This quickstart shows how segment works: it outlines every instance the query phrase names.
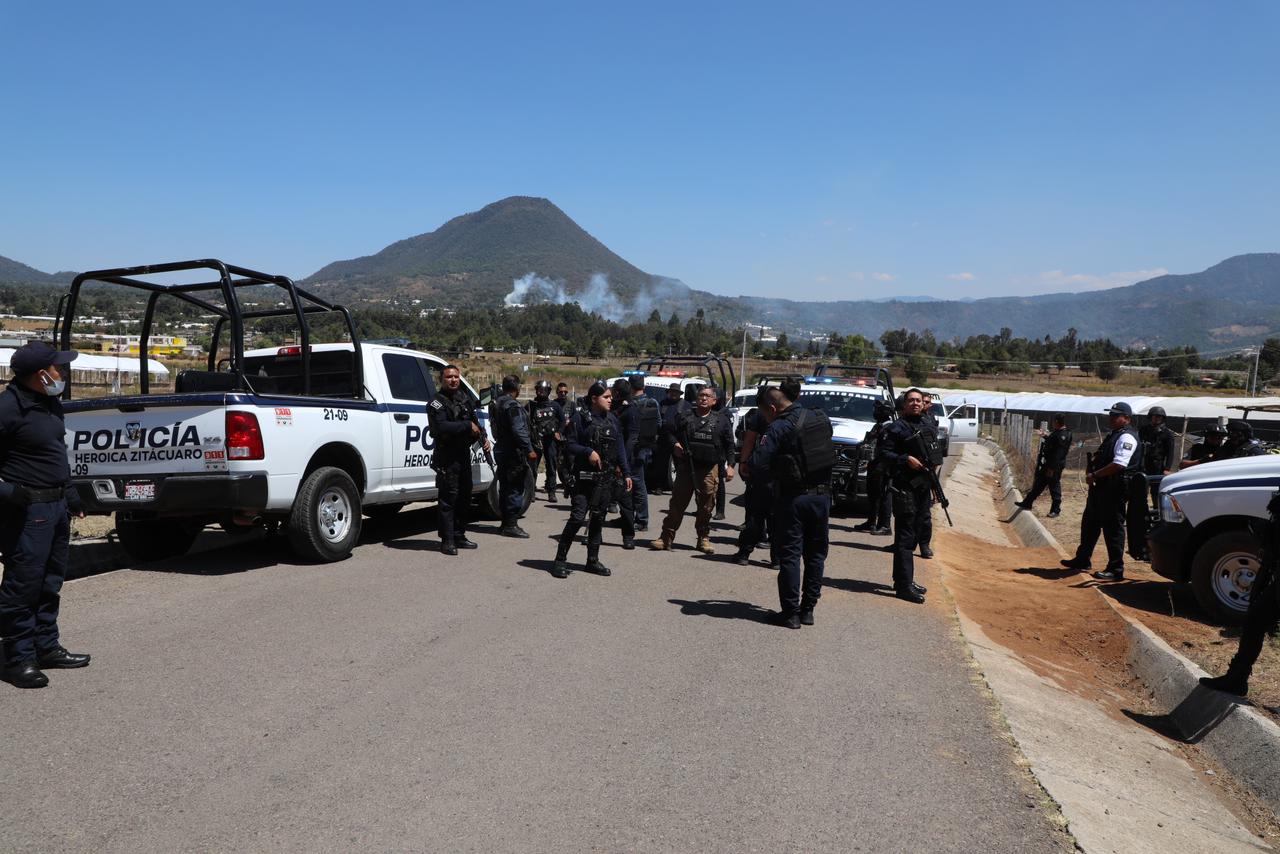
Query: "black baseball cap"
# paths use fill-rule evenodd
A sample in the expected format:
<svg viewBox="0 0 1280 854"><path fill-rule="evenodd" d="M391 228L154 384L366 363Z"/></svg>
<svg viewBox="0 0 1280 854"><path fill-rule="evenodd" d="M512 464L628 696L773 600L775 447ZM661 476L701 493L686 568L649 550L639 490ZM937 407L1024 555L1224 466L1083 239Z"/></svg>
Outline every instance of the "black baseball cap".
<svg viewBox="0 0 1280 854"><path fill-rule="evenodd" d="M1112 405L1110 409L1107 412L1108 415L1122 415L1132 417L1133 413L1131 406L1126 402L1121 401Z"/></svg>
<svg viewBox="0 0 1280 854"><path fill-rule="evenodd" d="M15 349L10 359L10 366L16 376L25 376L33 374L52 365L65 365L76 359L79 354L74 351L60 351L47 342L38 340L29 342Z"/></svg>

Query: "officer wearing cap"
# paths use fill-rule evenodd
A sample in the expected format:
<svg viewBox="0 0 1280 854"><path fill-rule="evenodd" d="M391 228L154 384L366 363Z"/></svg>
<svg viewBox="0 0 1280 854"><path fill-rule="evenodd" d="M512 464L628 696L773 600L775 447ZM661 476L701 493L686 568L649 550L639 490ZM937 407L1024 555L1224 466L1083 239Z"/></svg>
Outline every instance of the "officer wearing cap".
<svg viewBox="0 0 1280 854"><path fill-rule="evenodd" d="M1265 453L1263 446L1254 438L1252 426L1245 419L1231 419L1226 426L1226 441L1223 445L1221 459L1231 459L1261 455Z"/></svg>
<svg viewBox="0 0 1280 854"><path fill-rule="evenodd" d="M71 351L59 351L47 343L35 340L15 350L9 362L15 376L0 396L0 552L5 572L0 583L0 635L3 639L3 680L21 688L39 688L49 684L43 669L79 668L89 665L90 655L71 653L61 646L57 621L61 589L67 569L69 537L69 514L84 517L77 492L71 488L62 405L58 398L65 389L69 363L79 355Z"/></svg>
<svg viewBox="0 0 1280 854"><path fill-rule="evenodd" d="M437 522L442 554L456 557L459 549L474 549L478 546L466 536L473 485L471 454L474 443L481 442L486 452L491 450L492 445L479 423L472 400L461 384L460 370L452 364L441 368L441 388L426 408L430 435L436 441L431 463L436 473L438 492Z"/></svg>
<svg viewBox="0 0 1280 854"><path fill-rule="evenodd" d="M527 412L518 402L521 384L518 375L506 375L502 381L502 393L495 403L496 473L499 484L499 502L501 514L501 524L498 533L511 538L528 538L529 534L519 526L518 521L522 511L525 486L530 463L536 464L538 458L530 434Z"/></svg>
<svg viewBox="0 0 1280 854"><path fill-rule="evenodd" d="M1225 458L1223 445L1227 435L1227 429L1216 422L1204 430L1203 441L1194 445L1189 449L1185 458L1180 461L1179 468L1183 470L1201 464Z"/></svg>
<svg viewBox="0 0 1280 854"><path fill-rule="evenodd" d="M1123 562L1125 526L1125 501L1128 477L1142 476L1141 444L1131 425L1132 409L1127 402L1117 402L1108 410L1111 432L1105 437L1098 450L1089 457L1086 479L1089 491L1081 521L1080 541L1074 557L1061 562L1064 567L1083 571L1090 568L1092 555L1100 534L1104 537L1108 558L1107 568L1092 575L1099 580L1115 581L1123 579Z"/></svg>
<svg viewBox="0 0 1280 854"><path fill-rule="evenodd" d="M1166 413L1162 406L1153 406L1147 412L1147 423L1139 430L1139 438L1142 448L1142 469L1144 477L1131 479L1127 516L1127 531L1130 555L1139 560L1149 560L1146 542L1149 509L1159 507L1159 479L1171 473L1174 460L1175 435L1166 425Z"/></svg>
<svg viewBox="0 0 1280 854"><path fill-rule="evenodd" d="M1071 431L1067 427L1067 419L1065 413L1056 413L1052 419L1053 430L1043 437L1040 444L1032 488L1017 506L1030 512L1035 501L1047 486L1051 497L1050 518L1055 518L1060 514L1062 497L1061 486L1061 479L1073 438Z"/></svg>
<svg viewBox="0 0 1280 854"><path fill-rule="evenodd" d="M535 397L528 405L528 421L534 449L537 453L531 464L536 478L540 465L545 461L546 472L545 486L549 501L555 501L557 485L557 472L560 457L559 448L564 413L561 401L551 399L551 383L543 378L534 384ZM567 397L567 385L563 390Z"/></svg>

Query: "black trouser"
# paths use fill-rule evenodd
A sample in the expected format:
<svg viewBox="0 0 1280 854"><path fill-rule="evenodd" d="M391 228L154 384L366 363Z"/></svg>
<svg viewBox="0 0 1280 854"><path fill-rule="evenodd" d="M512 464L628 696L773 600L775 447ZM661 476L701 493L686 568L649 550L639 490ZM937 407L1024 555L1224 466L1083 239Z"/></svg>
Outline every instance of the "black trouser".
<svg viewBox="0 0 1280 854"><path fill-rule="evenodd" d="M610 500L617 503L621 522L621 529L624 540L635 539L635 508L633 492L626 489L626 482L624 478L614 477Z"/></svg>
<svg viewBox="0 0 1280 854"><path fill-rule="evenodd" d="M574 539L584 523L588 525L587 548L587 561L598 560L603 524L613 490L613 477L600 472L583 472L576 475L570 514L559 538L556 560L565 560Z"/></svg>
<svg viewBox="0 0 1280 854"><path fill-rule="evenodd" d="M646 482L651 490L661 490L669 493L672 488L670 478L670 471L671 449L668 443L660 439L654 447Z"/></svg>
<svg viewBox="0 0 1280 854"><path fill-rule="evenodd" d="M889 478L882 472L880 467L873 465L867 477L868 507L868 513L867 524L873 528L889 528L892 510L892 494L889 489Z"/></svg>
<svg viewBox="0 0 1280 854"><path fill-rule="evenodd" d="M914 581L914 551L917 545L926 542L923 538L930 513L931 497L929 483L891 482L894 524L893 565L893 582L895 590L901 591L908 590Z"/></svg>
<svg viewBox="0 0 1280 854"><path fill-rule="evenodd" d="M470 517L470 504L472 499L473 479L469 453L465 459L442 460L437 463L436 474L438 493L438 533L443 542L453 542L455 538L464 537Z"/></svg>
<svg viewBox="0 0 1280 854"><path fill-rule="evenodd" d="M523 458L515 454L508 455L500 454L496 456L497 470L495 474L499 481L499 506L503 524L513 524L522 515L524 492L529 469Z"/></svg>
<svg viewBox="0 0 1280 854"><path fill-rule="evenodd" d="M545 463L546 472L545 479L545 489L549 492L554 492L557 486L557 474L560 462L559 444L552 435L541 440L542 446L538 452L538 456L532 465L535 478L535 489L538 469Z"/></svg>
<svg viewBox="0 0 1280 854"><path fill-rule="evenodd" d="M715 510L716 515L724 516L726 508L726 464L722 462L718 465L719 471L719 477L717 487Z"/></svg>
<svg viewBox="0 0 1280 854"><path fill-rule="evenodd" d="M0 513L0 552L3 556L4 573L0 585L0 635L3 639L4 664L11 666L54 651L59 645L58 616L61 590L67 569L69 534L69 519L65 499L52 502L33 503L25 507L6 506Z"/></svg>
<svg viewBox="0 0 1280 854"><path fill-rule="evenodd" d="M772 487L769 481L759 476L753 476L746 479L744 521L737 541L738 555L749 556L753 549L763 541L769 528L772 511ZM769 531L771 558L776 557L776 546L771 531Z"/></svg>
<svg viewBox="0 0 1280 854"><path fill-rule="evenodd" d="M1273 571L1264 568L1257 576L1250 591L1250 600L1237 651L1230 664L1229 672L1248 678L1264 645L1266 635L1280 619L1280 586L1275 581Z"/></svg>
<svg viewBox="0 0 1280 854"><path fill-rule="evenodd" d="M1031 489L1024 497L1023 502L1030 507L1047 487L1051 498L1051 507L1050 512L1060 512L1062 499L1061 484L1062 469L1053 469L1053 476L1045 475L1045 469L1041 468L1036 471Z"/></svg>
<svg viewBox="0 0 1280 854"><path fill-rule="evenodd" d="M1121 474L1097 481L1089 490L1086 505L1081 518L1080 542L1075 557L1077 561L1089 562L1100 535L1104 538L1108 558L1107 569L1123 570L1123 557L1125 541L1125 485Z"/></svg>
<svg viewBox="0 0 1280 854"><path fill-rule="evenodd" d="M1127 495L1126 512L1126 523L1128 547L1128 553L1137 560L1147 560L1146 538L1148 526L1148 491L1145 476L1141 474L1127 475L1126 491Z"/></svg>
<svg viewBox="0 0 1280 854"><path fill-rule="evenodd" d="M785 613L813 609L820 598L829 543L830 495L823 493L788 494L781 492L774 497L773 516L773 535L780 566L777 580L781 610ZM803 560L803 584L801 570Z"/></svg>
<svg viewBox="0 0 1280 854"><path fill-rule="evenodd" d="M576 473L574 469L574 461L567 449L567 443L559 443L557 456L560 482L566 495L571 495L574 488Z"/></svg>

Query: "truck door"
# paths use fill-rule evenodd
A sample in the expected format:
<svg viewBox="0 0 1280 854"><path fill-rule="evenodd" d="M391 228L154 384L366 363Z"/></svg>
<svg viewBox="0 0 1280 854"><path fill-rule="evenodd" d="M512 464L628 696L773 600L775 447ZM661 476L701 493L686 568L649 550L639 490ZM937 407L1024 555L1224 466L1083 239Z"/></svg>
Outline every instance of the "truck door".
<svg viewBox="0 0 1280 854"><path fill-rule="evenodd" d="M391 444L393 455L392 480L395 490L407 499L423 498L435 485L435 472L430 466L433 443L428 431L426 404L434 397L436 390L432 372L433 364L425 358L402 353L382 353L382 367L387 379L389 394L387 417L391 427Z"/></svg>
<svg viewBox="0 0 1280 854"><path fill-rule="evenodd" d="M978 421L976 405L964 403L952 408L947 414L950 421L950 442L976 442L978 438Z"/></svg>

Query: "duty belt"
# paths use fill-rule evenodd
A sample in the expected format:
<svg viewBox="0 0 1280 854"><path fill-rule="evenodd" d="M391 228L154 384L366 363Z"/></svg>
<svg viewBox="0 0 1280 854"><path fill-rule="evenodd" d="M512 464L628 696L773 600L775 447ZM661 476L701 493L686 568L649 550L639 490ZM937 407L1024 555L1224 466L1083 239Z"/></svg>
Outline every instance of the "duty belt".
<svg viewBox="0 0 1280 854"><path fill-rule="evenodd" d="M35 503L46 503L58 501L65 497L65 489L60 487L50 488L35 488L27 487L26 489L30 502Z"/></svg>
<svg viewBox="0 0 1280 854"><path fill-rule="evenodd" d="M823 483L824 484L810 485L782 486L780 491L787 495L818 494L827 494L831 491L829 484Z"/></svg>

